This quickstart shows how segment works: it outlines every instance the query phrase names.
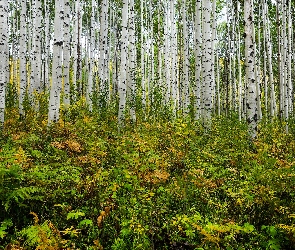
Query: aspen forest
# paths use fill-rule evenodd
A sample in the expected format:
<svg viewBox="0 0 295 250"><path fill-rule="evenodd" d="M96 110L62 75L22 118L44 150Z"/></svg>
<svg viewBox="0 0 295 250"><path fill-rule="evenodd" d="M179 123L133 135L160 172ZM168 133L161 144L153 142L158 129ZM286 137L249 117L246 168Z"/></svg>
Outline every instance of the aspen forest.
<svg viewBox="0 0 295 250"><path fill-rule="evenodd" d="M214 249L295 250L295 117L294 113L295 53L295 1L290 0L32 0L0 0L0 250L75 250L157 250Z"/></svg>

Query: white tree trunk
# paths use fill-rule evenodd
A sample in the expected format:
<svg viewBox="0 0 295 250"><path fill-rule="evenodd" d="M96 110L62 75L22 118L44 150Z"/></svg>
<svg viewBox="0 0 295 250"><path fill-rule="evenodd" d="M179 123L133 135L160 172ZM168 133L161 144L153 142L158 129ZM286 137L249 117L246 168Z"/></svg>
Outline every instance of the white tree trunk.
<svg viewBox="0 0 295 250"><path fill-rule="evenodd" d="M217 101L217 115L220 116L221 114L221 109L220 92L220 77L219 60L219 56L217 51L216 54L216 67L217 71L216 76L217 74L216 85L216 93L217 99L216 97Z"/></svg>
<svg viewBox="0 0 295 250"><path fill-rule="evenodd" d="M48 125L59 120L60 97L62 85L62 65L63 59L62 61L63 41L63 22L64 0L55 0L55 5L54 31L53 53L52 72L52 85L50 89L49 109L48 118Z"/></svg>
<svg viewBox="0 0 295 250"><path fill-rule="evenodd" d="M50 8L48 2L49 2L48 0L44 0L45 16L44 15L45 23L45 34L44 61L44 82L45 90L48 89L49 89L49 82L50 66L49 68L50 62L50 22L50 18L46 18L50 16Z"/></svg>
<svg viewBox="0 0 295 250"><path fill-rule="evenodd" d="M170 47L171 51L171 88L172 108L175 115L179 104L178 94L177 75L177 36L175 10L175 0L170 0L170 9L171 29L171 43Z"/></svg>
<svg viewBox="0 0 295 250"><path fill-rule="evenodd" d="M212 68L211 55L212 51L211 22L211 4L210 0L203 0L203 16L202 21L203 19L202 40L203 38L202 49L203 53L202 58L202 71L203 77L202 92L202 117L206 123L210 121L211 117L212 107L212 100L213 84L211 74L212 76Z"/></svg>
<svg viewBox="0 0 295 250"><path fill-rule="evenodd" d="M2 128L4 124L5 102L5 89L8 81L7 74L8 69L9 71L8 44L8 10L9 12L8 0L0 0L0 37L1 41L0 46L0 127Z"/></svg>
<svg viewBox="0 0 295 250"><path fill-rule="evenodd" d="M84 11L83 7L85 6L86 2L82 2L84 1L80 2L78 16L78 27L77 46L77 73L76 77L77 85L77 93L79 97L81 97L84 90L83 89L82 69L82 42L83 36L82 38L83 24L83 19Z"/></svg>
<svg viewBox="0 0 295 250"><path fill-rule="evenodd" d="M214 90L216 89L215 76L215 52L216 34L216 0L212 0L212 31L211 46L212 50L211 55L212 73L211 71L212 85L212 105L213 103L213 102L215 94Z"/></svg>
<svg viewBox="0 0 295 250"><path fill-rule="evenodd" d="M32 0L31 2L30 11L31 15L29 31L30 36L29 37L30 44L28 52L29 52L30 58L30 78L29 83L28 96L31 102L33 101L33 96L35 88L35 79L34 81L35 76L35 72L34 72L36 67L35 53L35 41L34 37L36 36L36 28L35 30L36 22L36 0Z"/></svg>
<svg viewBox="0 0 295 250"><path fill-rule="evenodd" d="M92 10L91 14L90 33L90 52L89 65L90 65L88 77L88 82L86 94L86 99L87 103L89 106L89 110L92 111L92 107L93 87L93 77L94 71L93 73L94 68L95 52L95 18L96 8L96 4L95 0L92 0Z"/></svg>
<svg viewBox="0 0 295 250"><path fill-rule="evenodd" d="M145 49L144 45L145 41L144 32L144 3L143 5L144 0L140 0L141 8L140 6L141 16L140 20L141 24L141 79L142 97L142 104L145 109L146 103L146 95L145 76Z"/></svg>
<svg viewBox="0 0 295 250"><path fill-rule="evenodd" d="M268 6L266 2L265 4L265 15L267 19L266 24L266 32L267 54L268 64L269 76L270 92L270 116L273 117L274 117L277 112L276 101L275 94L274 79L273 74L273 70L272 63L273 65L272 58L272 46L270 28L269 22L270 23L268 16Z"/></svg>
<svg viewBox="0 0 295 250"><path fill-rule="evenodd" d="M282 35L281 46L282 55L281 60L281 64L282 86L282 105L283 117L287 120L289 116L288 114L289 110L288 105L288 83L287 78L288 70L287 65L288 67L287 57L288 45L287 47L288 42L288 40L287 42L288 37L286 29L287 23L287 16L286 18L287 12L287 5L286 0L282 0L282 27L281 31Z"/></svg>
<svg viewBox="0 0 295 250"><path fill-rule="evenodd" d="M21 3L20 24L20 53L20 65L19 63L20 70L19 68L20 76L20 83L19 104L19 114L24 117L24 111L23 102L25 97L27 84L27 68L26 70L27 64L26 58L27 48L27 36L26 27L27 29L26 14L27 10L26 5L27 5L26 0L22 0Z"/></svg>
<svg viewBox="0 0 295 250"><path fill-rule="evenodd" d="M79 26L80 0L73 1L75 10L74 13L73 32L72 51L73 70L73 79L72 77L74 93L74 99L76 99L77 85L77 77L78 51L78 40L79 32L78 30Z"/></svg>
<svg viewBox="0 0 295 250"><path fill-rule="evenodd" d="M71 15L70 2L69 0L65 0L64 5L64 21L63 25L64 31L64 37L63 58L63 68L64 82L63 80L64 86L64 106L67 110L70 105L70 79L69 81L70 73L70 52L71 50L70 45L71 47L70 40L71 40L70 25L71 18L70 15Z"/></svg>
<svg viewBox="0 0 295 250"><path fill-rule="evenodd" d="M101 11L100 24L100 35L99 42L100 54L99 52L100 58L100 66L99 68L101 84L101 93L105 99L106 101L108 98L109 86L107 86L108 81L108 67L107 63L108 59L108 0L103 0L102 3Z"/></svg>
<svg viewBox="0 0 295 250"><path fill-rule="evenodd" d="M130 105L131 103L130 112L131 118L134 123L136 121L135 104L136 87L135 80L135 68L136 58L135 37L135 11L134 0L130 0L129 6L130 6L129 28L129 35L130 39L129 48L129 63L130 83Z"/></svg>
<svg viewBox="0 0 295 250"><path fill-rule="evenodd" d="M240 40L240 29L238 25L237 32L238 37L237 39L238 45L237 54L238 72L238 96L239 102L238 107L239 119L241 122L243 109L242 96L242 73L241 60L240 55L241 57ZM240 5L238 1L237 19L238 23L240 19L239 12L240 14Z"/></svg>
<svg viewBox="0 0 295 250"><path fill-rule="evenodd" d="M260 22L258 22L258 43L257 41L258 46L258 50L255 48L257 48L255 40L255 31L254 16L255 18L254 11L254 7L253 0L251 0L252 9L251 11L253 30L254 48L254 65L256 82L257 108L257 119L260 120L262 119L262 117L261 102L260 97L261 93L260 86L260 44ZM260 19L260 13L258 16L259 16Z"/></svg>
<svg viewBox="0 0 295 250"><path fill-rule="evenodd" d="M171 96L171 85L170 81L171 77L171 56L170 44L171 40L170 31L171 24L169 16L169 9L168 0L165 7L165 17L164 36L164 56L165 76L165 88L164 88L166 93L165 98L166 104L170 104L169 103Z"/></svg>
<svg viewBox="0 0 295 250"><path fill-rule="evenodd" d="M183 70L184 74L183 85L183 98L184 106L183 104L184 114L187 114L189 111L189 65L190 67L189 58L189 39L188 35L187 18L187 14L186 1L184 0L182 4L182 10L183 30L183 34L184 54L184 61Z"/></svg>
<svg viewBox="0 0 295 250"><path fill-rule="evenodd" d="M194 107L195 113L195 118L197 121L200 117L201 113L201 72L202 52L202 25L201 21L202 9L202 0L196 0L196 4L195 9L196 7L195 26L195 89L194 87L195 103Z"/></svg>
<svg viewBox="0 0 295 250"><path fill-rule="evenodd" d="M292 18L291 1L289 0L288 3L288 13L287 11L288 17L288 66L287 64L288 72L287 82L288 88L288 97L287 95L288 101L288 112L292 113L293 111L293 93L292 74L292 30Z"/></svg>
<svg viewBox="0 0 295 250"><path fill-rule="evenodd" d="M252 138L256 137L257 131L258 112L257 99L257 94L255 74L254 55L255 57L254 46L255 40L253 36L254 33L253 28L253 20L252 11L253 7L251 1L252 0L245 0L244 4L244 10L245 32L245 68L246 74L245 78L247 82L247 96L246 100L247 116L247 122L248 120L250 134Z"/></svg>
<svg viewBox="0 0 295 250"><path fill-rule="evenodd" d="M262 27L263 31L263 69L263 74L264 90L264 94L265 100L264 98L265 112L266 116L268 116L269 109L268 105L269 91L268 85L267 68L267 44L266 31L267 27L266 20L266 11L265 0L264 0L262 4L262 19L263 23Z"/></svg>
<svg viewBox="0 0 295 250"><path fill-rule="evenodd" d="M128 5L129 1L127 0L123 0L122 17L122 26L121 43L122 41L121 48L121 54L120 73L118 86L119 96L119 109L118 116L119 128L123 127L125 118L124 113L126 105L126 94L127 76L127 72L128 50Z"/></svg>

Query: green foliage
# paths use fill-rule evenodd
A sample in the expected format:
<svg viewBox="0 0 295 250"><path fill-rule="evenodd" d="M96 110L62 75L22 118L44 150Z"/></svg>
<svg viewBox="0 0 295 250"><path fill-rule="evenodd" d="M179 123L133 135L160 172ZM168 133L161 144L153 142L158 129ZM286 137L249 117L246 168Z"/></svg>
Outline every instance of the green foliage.
<svg viewBox="0 0 295 250"><path fill-rule="evenodd" d="M45 115L33 119L30 115L23 120L16 120L14 109L8 116L5 129L1 137L0 166L0 217L0 245L4 247L11 243L27 249L160 249L293 249L295 245L294 213L295 209L294 194L295 178L294 174L295 144L294 121L289 121L289 134L284 133L285 124L275 121L271 123L261 123L259 136L254 142L249 139L247 125L241 122L233 115L229 118L218 117L213 119L210 130L204 128L201 123L178 118L171 121L163 114L152 117L138 116L136 124L126 123L125 129L118 134L115 108L111 107L105 113L95 112L91 115L85 108L85 100L81 100L71 107L60 121L48 128Z"/></svg>
<svg viewBox="0 0 295 250"><path fill-rule="evenodd" d="M1 223L0 230L0 238L3 239L7 233L6 230L13 225L12 221L11 219L7 219L5 220Z"/></svg>

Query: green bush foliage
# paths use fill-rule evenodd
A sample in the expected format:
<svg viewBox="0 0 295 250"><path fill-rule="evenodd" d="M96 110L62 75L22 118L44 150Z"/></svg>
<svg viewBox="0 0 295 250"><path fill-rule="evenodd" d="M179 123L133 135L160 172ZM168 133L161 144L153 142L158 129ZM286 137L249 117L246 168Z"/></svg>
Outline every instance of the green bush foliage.
<svg viewBox="0 0 295 250"><path fill-rule="evenodd" d="M295 249L295 139L294 123L290 122L288 135L284 131L285 125L277 121L271 123L261 122L259 136L255 141L251 141L248 135L247 126L236 118L214 118L210 130L204 128L201 123L182 119L169 120L156 117L144 120L139 117L136 124L127 123L123 131L118 132L116 114L111 110L104 113L88 114L82 103L78 103L63 114L62 120L48 128L46 117L41 115L36 117L28 113L26 119L18 120L16 110L10 110L0 141L0 248L15 249L127 249Z"/></svg>

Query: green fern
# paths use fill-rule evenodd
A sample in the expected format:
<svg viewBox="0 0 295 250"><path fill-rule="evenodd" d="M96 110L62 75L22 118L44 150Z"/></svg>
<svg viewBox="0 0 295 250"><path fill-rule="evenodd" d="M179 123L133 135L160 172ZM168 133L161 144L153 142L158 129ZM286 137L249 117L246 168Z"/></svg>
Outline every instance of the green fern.
<svg viewBox="0 0 295 250"><path fill-rule="evenodd" d="M1 223L0 230L0 238L3 239L6 235L7 234L6 230L14 224L12 223L11 219L7 219L5 220Z"/></svg>

